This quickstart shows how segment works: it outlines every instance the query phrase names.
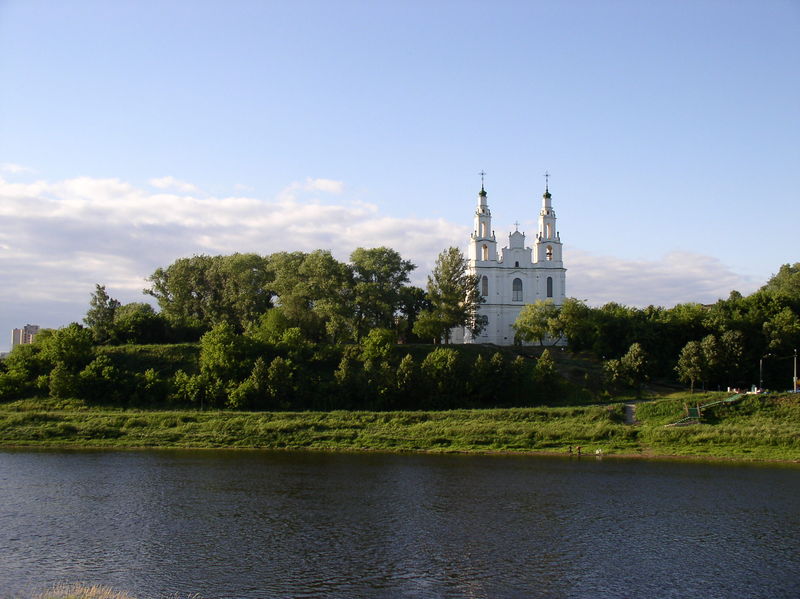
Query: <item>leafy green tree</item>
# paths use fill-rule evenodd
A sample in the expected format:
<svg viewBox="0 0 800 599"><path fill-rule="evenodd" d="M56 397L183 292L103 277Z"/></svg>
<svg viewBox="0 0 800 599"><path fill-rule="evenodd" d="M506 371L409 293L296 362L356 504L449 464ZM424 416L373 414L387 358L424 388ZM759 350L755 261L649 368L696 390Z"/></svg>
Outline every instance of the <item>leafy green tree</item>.
<svg viewBox="0 0 800 599"><path fill-rule="evenodd" d="M107 355L99 355L79 373L79 379L80 397L93 402L120 403L126 399L121 392L125 386L121 384L122 374Z"/></svg>
<svg viewBox="0 0 800 599"><path fill-rule="evenodd" d="M773 316L763 324L764 333L768 341L768 348L773 351L777 352L784 351L788 352L800 345L800 318L790 307L786 307Z"/></svg>
<svg viewBox="0 0 800 599"><path fill-rule="evenodd" d="M72 369L62 362L57 362L49 376L49 392L51 397L59 399L77 398L79 394L79 380L78 376Z"/></svg>
<svg viewBox="0 0 800 599"><path fill-rule="evenodd" d="M370 361L385 361L389 360L396 343L396 336L393 330L376 328L370 331L367 336L363 338L361 345L361 360L365 362Z"/></svg>
<svg viewBox="0 0 800 599"><path fill-rule="evenodd" d="M42 358L54 365L59 364L71 372L76 373L83 369L94 357L94 345L92 332L76 322L46 335L39 334L34 344L39 346Z"/></svg>
<svg viewBox="0 0 800 599"><path fill-rule="evenodd" d="M539 385L541 385L549 389L553 387L557 379L557 374L556 365L548 349L544 349L542 353L536 362L534 369L534 381Z"/></svg>
<svg viewBox="0 0 800 599"><path fill-rule="evenodd" d="M272 293L270 289L271 270L267 259L255 254L234 254L229 256L212 256L200 255L177 260L167 268L158 268L149 278L151 286L143 291L156 298L164 316L168 321L186 329L203 332L222 322L229 324L239 333L272 306Z"/></svg>
<svg viewBox="0 0 800 599"><path fill-rule="evenodd" d="M297 392L296 369L291 360L278 356L272 360L267 369L266 378L266 389L269 409L286 409L291 406Z"/></svg>
<svg viewBox="0 0 800 599"><path fill-rule="evenodd" d="M478 289L479 277L470 273L466 259L458 248L451 247L439 254L433 270L428 279L427 290L431 308L421 311L413 330L421 337L429 337L438 325L435 338L444 338L445 343L449 343L452 329L462 325L476 337L486 327L486 317L478 313L480 305L484 300Z"/></svg>
<svg viewBox="0 0 800 599"><path fill-rule="evenodd" d="M734 378L740 371L744 354L744 336L740 331L732 330L728 330L723 333L720 340L722 356L723 372L729 387L735 383Z"/></svg>
<svg viewBox="0 0 800 599"><path fill-rule="evenodd" d="M140 344L163 343L166 339L166 323L160 314L156 313L152 306L146 303L139 302L126 304L116 307L110 340L115 343L136 343Z"/></svg>
<svg viewBox="0 0 800 599"><path fill-rule="evenodd" d="M234 389L229 394L228 405L235 409L269 409L274 406L270 406L268 389L269 381L269 369L263 357L259 357L255 362L252 370L248 378L243 381Z"/></svg>
<svg viewBox="0 0 800 599"><path fill-rule="evenodd" d="M253 361L251 351L252 346L248 338L237 334L231 325L223 322L216 325L200 339L200 355L199 362L201 374L225 383L241 381L251 369Z"/></svg>
<svg viewBox="0 0 800 599"><path fill-rule="evenodd" d="M387 329L394 327L396 316L403 306L403 289L409 281L409 274L416 266L409 261L403 260L399 253L387 247L369 249L357 248L350 256L354 287L354 299L358 338L372 328L379 327Z"/></svg>
<svg viewBox="0 0 800 599"><path fill-rule="evenodd" d="M463 379L459 362L459 354L452 348L436 348L428 354L421 364L421 371L431 389L431 407L438 408L451 407L454 399L461 395L462 383Z"/></svg>
<svg viewBox="0 0 800 599"><path fill-rule="evenodd" d="M689 382L691 391L693 393L696 380L701 380L705 372L705 359L701 344L696 341L689 341L681 351L678 360L676 371L681 382Z"/></svg>
<svg viewBox="0 0 800 599"><path fill-rule="evenodd" d="M395 379L395 385L397 397L397 403L402 407L414 407L419 398L419 394L422 390L419 369L411 354L406 354L400 362L397 368Z"/></svg>
<svg viewBox="0 0 800 599"><path fill-rule="evenodd" d="M766 285L762 287L762 291L771 294L781 296L787 300L795 309L800 308L800 261L791 265L787 264L782 265L777 273L770 278Z"/></svg>
<svg viewBox="0 0 800 599"><path fill-rule="evenodd" d="M703 353L704 374L702 378L710 384L712 384L722 379L724 375L725 365L724 361L725 357L722 345L715 335L711 334L704 337L700 342L701 349Z"/></svg>
<svg viewBox="0 0 800 599"><path fill-rule="evenodd" d="M595 330L593 326L592 311L583 301L573 298L566 298L558 311L557 318L558 322L557 331L567 338L571 350L580 351L592 348L595 341L594 336Z"/></svg>
<svg viewBox="0 0 800 599"><path fill-rule="evenodd" d="M559 320L559 309L550 298L546 300L538 300L534 303L525 305L513 325L516 339L530 343L537 342L541 347L547 339L552 346L561 338L562 324Z"/></svg>
<svg viewBox="0 0 800 599"><path fill-rule="evenodd" d="M91 329L93 338L96 343L106 343L113 337L115 314L121 303L107 294L105 286L96 283L96 290L92 295L90 301L90 306L84 319L84 323Z"/></svg>
<svg viewBox="0 0 800 599"><path fill-rule="evenodd" d="M639 343L635 343L630 346L628 352L619 360L628 384L635 389L638 396L641 392L642 387L649 379L649 367L647 354Z"/></svg>

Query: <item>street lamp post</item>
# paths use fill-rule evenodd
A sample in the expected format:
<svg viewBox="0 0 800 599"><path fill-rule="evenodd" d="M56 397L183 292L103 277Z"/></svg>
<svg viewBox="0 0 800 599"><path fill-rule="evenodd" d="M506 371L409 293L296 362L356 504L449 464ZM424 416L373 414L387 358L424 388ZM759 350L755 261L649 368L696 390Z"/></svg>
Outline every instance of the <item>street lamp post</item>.
<svg viewBox="0 0 800 599"><path fill-rule="evenodd" d="M772 355L773 354L769 353L764 355L759 359L759 391L763 391L763 359Z"/></svg>

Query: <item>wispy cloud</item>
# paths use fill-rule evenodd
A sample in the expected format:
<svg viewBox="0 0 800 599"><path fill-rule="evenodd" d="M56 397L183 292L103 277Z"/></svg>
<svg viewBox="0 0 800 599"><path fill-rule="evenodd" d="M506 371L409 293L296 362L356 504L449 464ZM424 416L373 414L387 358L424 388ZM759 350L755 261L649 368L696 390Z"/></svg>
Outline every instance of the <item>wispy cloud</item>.
<svg viewBox="0 0 800 599"><path fill-rule="evenodd" d="M0 163L0 172L10 174L33 173L35 169L21 165L13 163Z"/></svg>
<svg viewBox="0 0 800 599"><path fill-rule="evenodd" d="M183 193L196 193L200 190L195 185L182 181L171 176L164 176L166 177L153 178L148 181L150 185L159 189L169 189Z"/></svg>
<svg viewBox="0 0 800 599"><path fill-rule="evenodd" d="M565 258L568 269L567 280L567 291L569 296L585 299L592 305L600 305L611 301L632 306L662 305L667 306L688 302L711 303L728 296L733 289L748 294L764 283L736 273L716 258L700 254L685 252L673 252L658 260L644 261L627 260L617 257L595 255L582 250L570 249Z"/></svg>

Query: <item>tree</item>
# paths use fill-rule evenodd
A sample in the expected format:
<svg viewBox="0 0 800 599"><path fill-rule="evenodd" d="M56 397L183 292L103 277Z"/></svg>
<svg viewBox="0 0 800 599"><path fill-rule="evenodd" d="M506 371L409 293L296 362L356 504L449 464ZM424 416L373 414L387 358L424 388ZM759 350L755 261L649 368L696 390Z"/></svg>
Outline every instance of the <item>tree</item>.
<svg viewBox="0 0 800 599"><path fill-rule="evenodd" d="M179 326L201 333L222 322L229 324L238 332L272 306L272 293L270 289L271 273L268 260L255 254L234 254L229 256L214 256L200 255L177 260L166 269L158 268L149 278L151 286L143 292L156 298L162 313L167 320Z"/></svg>
<svg viewBox="0 0 800 599"><path fill-rule="evenodd" d="M648 363L647 354L639 343L635 343L630 346L628 352L619 360L628 384L636 390L637 396L641 393L642 385L648 381Z"/></svg>
<svg viewBox="0 0 800 599"><path fill-rule="evenodd" d="M166 338L166 323L160 314L156 313L151 305L143 302L136 302L122 305L117 308L114 315L113 327L110 340L116 343L136 343L143 344L164 342Z"/></svg>
<svg viewBox="0 0 800 599"><path fill-rule="evenodd" d="M239 382L250 371L252 362L251 353L251 341L246 337L236 334L232 326L224 322L216 325L200 339L200 357L199 362L201 374L226 383L233 381Z"/></svg>
<svg viewBox="0 0 800 599"><path fill-rule="evenodd" d="M469 273L467 262L459 248L451 247L439 254L433 270L428 279L427 290L431 308L421 311L413 331L421 337L428 337L434 332L434 337L442 338L449 344L452 327L464 326L475 336L479 335L486 325L486 317L478 314L479 307L484 300L478 289L479 277Z"/></svg>
<svg viewBox="0 0 800 599"><path fill-rule="evenodd" d="M93 333L76 322L46 335L39 335L34 344L38 344L41 349L41 356L52 365L60 364L70 372L77 373L87 365L94 357Z"/></svg>
<svg viewBox="0 0 800 599"><path fill-rule="evenodd" d="M761 288L761 290L771 294L779 295L785 297L795 308L800 307L800 262L797 262L792 265L788 264L782 265L777 273L770 278L766 285Z"/></svg>
<svg viewBox="0 0 800 599"><path fill-rule="evenodd" d="M739 331L730 330L723 333L720 340L722 355L723 371L726 377L728 386L735 383L734 378L741 367L744 351L744 335Z"/></svg>
<svg viewBox="0 0 800 599"><path fill-rule="evenodd" d="M403 289L409 281L409 274L416 266L409 261L403 260L399 253L387 247L369 249L357 248L350 256L354 287L354 298L357 326L356 332L359 338L372 328L394 328L396 315L403 305Z"/></svg>
<svg viewBox="0 0 800 599"><path fill-rule="evenodd" d="M773 316L763 324L763 329L768 342L769 349L773 351L790 351L800 343L800 319L791 308L786 307Z"/></svg>
<svg viewBox="0 0 800 599"><path fill-rule="evenodd" d="M721 379L723 375L725 367L724 361L725 357L722 345L715 335L711 334L703 338L700 343L703 354L704 371L703 380L707 382L711 385Z"/></svg>
<svg viewBox="0 0 800 599"><path fill-rule="evenodd" d="M578 351L591 348L594 343L594 332L592 316L592 311L583 301L573 298L566 298L558 311L558 328L563 336L567 338L571 350Z"/></svg>
<svg viewBox="0 0 800 599"><path fill-rule="evenodd" d="M96 343L105 343L113 337L115 314L121 303L107 294L105 286L96 283L96 290L92 295L90 301L90 307L84 319L84 323L91 329L93 338Z"/></svg>
<svg viewBox="0 0 800 599"><path fill-rule="evenodd" d="M548 349L545 349L538 359L534 368L534 378L535 382L548 388L554 384L557 374L555 363Z"/></svg>
<svg viewBox="0 0 800 599"><path fill-rule="evenodd" d="M459 390L463 387L458 356L458 352L450 348L436 348L427 355L421 364L421 371L429 385L431 391L432 407L441 408L451 407L451 402L454 397L460 396Z"/></svg>
<svg viewBox="0 0 800 599"><path fill-rule="evenodd" d="M559 309L550 298L546 300L538 300L532 304L524 305L513 326L516 338L524 342L537 342L542 346L547 338L552 346L560 339L561 325L559 321Z"/></svg>
<svg viewBox="0 0 800 599"><path fill-rule="evenodd" d="M693 394L695 382L703 377L705 370L705 360L701 345L698 341L689 341L681 351L678 360L676 371L681 382L690 382L690 389Z"/></svg>

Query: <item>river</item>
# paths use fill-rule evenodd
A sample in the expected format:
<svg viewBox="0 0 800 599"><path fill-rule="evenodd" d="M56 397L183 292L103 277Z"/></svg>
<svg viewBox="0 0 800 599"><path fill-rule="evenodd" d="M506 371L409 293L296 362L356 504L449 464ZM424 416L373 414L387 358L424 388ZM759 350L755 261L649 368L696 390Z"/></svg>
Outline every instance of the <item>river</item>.
<svg viewBox="0 0 800 599"><path fill-rule="evenodd" d="M362 454L247 451L40 451L4 450L0 452L0 597L25 597L58 581L108 585L143 599L197 594L205 599L309 597L474 598L531 597L555 598L760 597L773 599L800 597L800 467L787 465L505 456Z"/></svg>

